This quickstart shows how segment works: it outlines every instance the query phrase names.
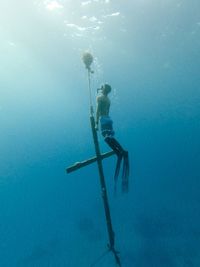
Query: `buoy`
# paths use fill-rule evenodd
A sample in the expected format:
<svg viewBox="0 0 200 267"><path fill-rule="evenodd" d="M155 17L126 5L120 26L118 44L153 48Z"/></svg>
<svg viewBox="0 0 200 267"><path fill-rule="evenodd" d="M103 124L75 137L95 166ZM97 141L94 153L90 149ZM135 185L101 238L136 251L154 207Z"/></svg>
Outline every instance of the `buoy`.
<svg viewBox="0 0 200 267"><path fill-rule="evenodd" d="M86 52L83 53L82 58L83 61L86 67L86 69L90 69L90 67L93 61L93 57L90 53L86 51Z"/></svg>

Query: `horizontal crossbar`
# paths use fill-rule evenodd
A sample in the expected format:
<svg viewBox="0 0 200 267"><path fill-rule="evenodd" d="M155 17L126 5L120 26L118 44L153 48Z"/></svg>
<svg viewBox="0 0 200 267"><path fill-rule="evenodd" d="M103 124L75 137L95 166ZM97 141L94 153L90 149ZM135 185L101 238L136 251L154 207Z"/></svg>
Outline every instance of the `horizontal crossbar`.
<svg viewBox="0 0 200 267"><path fill-rule="evenodd" d="M81 162L77 162L71 166L66 169L66 172L69 173L70 173L81 168L97 161L97 157L93 157L89 159ZM113 151L109 151L111 152L108 152L101 154L101 158L102 160L111 156L115 154L115 152Z"/></svg>

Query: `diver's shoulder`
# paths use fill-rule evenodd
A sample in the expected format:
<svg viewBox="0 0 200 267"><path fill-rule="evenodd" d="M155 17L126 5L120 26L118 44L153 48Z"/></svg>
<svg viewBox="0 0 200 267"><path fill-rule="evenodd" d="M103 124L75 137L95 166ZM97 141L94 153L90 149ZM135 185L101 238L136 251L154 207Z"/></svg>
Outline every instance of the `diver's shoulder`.
<svg viewBox="0 0 200 267"><path fill-rule="evenodd" d="M103 95L98 95L96 99L97 99L98 103L100 101L104 101L105 100L105 96Z"/></svg>

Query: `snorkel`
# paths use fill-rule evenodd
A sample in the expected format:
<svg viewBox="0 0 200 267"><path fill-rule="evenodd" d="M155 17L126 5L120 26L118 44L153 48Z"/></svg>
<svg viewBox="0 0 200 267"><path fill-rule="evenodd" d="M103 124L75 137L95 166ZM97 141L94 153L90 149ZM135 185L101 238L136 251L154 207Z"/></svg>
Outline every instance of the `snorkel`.
<svg viewBox="0 0 200 267"><path fill-rule="evenodd" d="M100 88L97 88L97 94L100 93L102 93L103 87L102 85Z"/></svg>

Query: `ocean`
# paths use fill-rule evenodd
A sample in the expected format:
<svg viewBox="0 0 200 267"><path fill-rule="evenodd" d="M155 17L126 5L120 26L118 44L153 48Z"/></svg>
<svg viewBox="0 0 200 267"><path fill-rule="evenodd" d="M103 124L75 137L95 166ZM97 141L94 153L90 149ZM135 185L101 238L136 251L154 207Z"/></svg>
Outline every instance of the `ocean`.
<svg viewBox="0 0 200 267"><path fill-rule="evenodd" d="M66 168L74 164L95 156L95 152L90 123L88 80L87 71L82 60L83 52L88 51L93 57L91 80L92 102L95 110L97 90L104 83L110 84L112 88L110 95L111 105L110 111L116 138L129 153L130 166L129 187L128 195L121 192L121 173L117 185L117 194L114 194L114 173L117 160L115 156L103 160L103 164L112 223L115 234L115 249L120 252L121 267L200 267L200 211L200 138L200 2L196 0L134 0L130 1L98 0L24 0L16 1L9 0L0 2L0 180L0 267L109 267L116 266L115 258L108 250L108 235L97 165L93 163L69 174L66 173ZM99 147L102 153L111 151L98 130Z"/></svg>

